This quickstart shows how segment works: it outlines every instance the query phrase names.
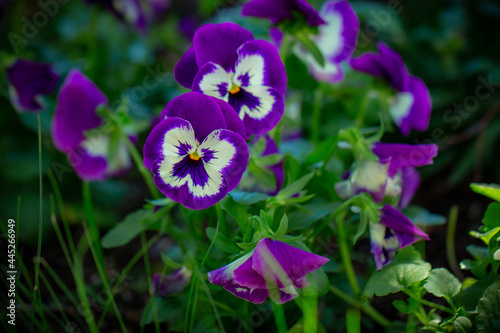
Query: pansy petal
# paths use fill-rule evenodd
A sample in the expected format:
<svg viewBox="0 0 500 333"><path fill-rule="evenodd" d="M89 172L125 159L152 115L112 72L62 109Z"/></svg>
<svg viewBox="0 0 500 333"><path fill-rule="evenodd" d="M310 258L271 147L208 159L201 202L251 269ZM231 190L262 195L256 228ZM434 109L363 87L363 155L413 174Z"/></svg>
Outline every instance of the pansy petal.
<svg viewBox="0 0 500 333"><path fill-rule="evenodd" d="M263 277L252 268L252 263L253 261L251 257L250 259L246 261L236 269L234 271L234 280L238 285L246 287L250 289L261 289L274 288L277 286L273 285L268 286L265 281Z"/></svg>
<svg viewBox="0 0 500 333"><path fill-rule="evenodd" d="M228 92L231 88L232 84L231 78L224 68L217 64L210 62L202 66L195 78L192 87L193 91L200 92L207 95L221 99L227 102L229 94Z"/></svg>
<svg viewBox="0 0 500 333"><path fill-rule="evenodd" d="M214 101L218 104L223 114L226 123L227 129L236 133L240 134L243 139L246 139L247 137L245 126L244 124L236 112L228 103L221 99L213 97Z"/></svg>
<svg viewBox="0 0 500 333"><path fill-rule="evenodd" d="M384 199L388 175L389 163L383 163L374 161L360 160L356 169L351 176L350 181L353 191L357 194L361 192L366 192L370 194L376 202L380 202ZM343 188L346 190L349 188Z"/></svg>
<svg viewBox="0 0 500 333"><path fill-rule="evenodd" d="M216 270L208 272L209 282L213 284L221 285L223 286L230 282L229 281L234 279L234 271L242 265L247 262L251 262L251 257L255 251L252 250L240 258L231 263Z"/></svg>
<svg viewBox="0 0 500 333"><path fill-rule="evenodd" d="M153 289L156 295L164 297L180 292L187 284L192 274L190 270L183 266L170 275L166 275L159 273L154 274L152 279Z"/></svg>
<svg viewBox="0 0 500 333"><path fill-rule="evenodd" d="M266 289L253 289L233 283L234 284L227 284L223 286L226 290L230 292L237 297L241 298L253 303L258 304L263 303L269 295L269 291Z"/></svg>
<svg viewBox="0 0 500 333"><path fill-rule="evenodd" d="M199 143L205 139L211 132L217 129L226 129L226 124L222 113L219 106L212 98L196 92L189 92L175 98L169 102L161 114L162 120L166 117L176 117L184 119L190 123L195 133L197 139Z"/></svg>
<svg viewBox="0 0 500 333"><path fill-rule="evenodd" d="M396 252L398 245L392 246L394 244L387 244L385 238L388 230L383 224L379 223L370 223L370 230L371 251L375 264L376 269L378 270L382 269L385 265L389 264Z"/></svg>
<svg viewBox="0 0 500 333"><path fill-rule="evenodd" d="M385 205L381 210L382 214L379 224L380 223L388 228L392 229L399 241L399 247L402 248L412 244L422 239L430 240L429 236L421 230L415 225L402 213L393 207L389 205Z"/></svg>
<svg viewBox="0 0 500 333"><path fill-rule="evenodd" d="M400 123L398 126L404 135L408 135L411 129L414 129L418 131L425 131L427 128L429 123L432 107L430 94L425 84L421 79L411 76L409 82L409 91L408 93L412 95L413 102L406 117L402 118Z"/></svg>
<svg viewBox="0 0 500 333"><path fill-rule="evenodd" d="M235 66L235 82L242 87L249 86L267 86L276 89L279 93L284 94L286 87L287 77L285 67L276 48L271 43L261 40L253 40L245 43L238 49L238 59Z"/></svg>
<svg viewBox="0 0 500 333"><path fill-rule="evenodd" d="M269 297L277 304L282 304L295 298L299 295L298 294L295 289L296 288L292 285L289 286L285 288L283 288L275 289L277 288L271 289L269 291Z"/></svg>
<svg viewBox="0 0 500 333"><path fill-rule="evenodd" d="M195 77L198 72L199 68L196 62L196 57L194 47L190 47L182 57L176 65L174 69L174 74L175 80L185 88L191 89L193 82Z"/></svg>
<svg viewBox="0 0 500 333"><path fill-rule="evenodd" d="M220 129L213 132L204 140L198 148L198 152L207 169L212 169L222 174L227 181L228 191L233 190L239 183L248 163L249 155L248 146L242 137L237 133L227 130Z"/></svg>
<svg viewBox="0 0 500 333"><path fill-rule="evenodd" d="M249 30L245 29L234 23L222 23L220 24L207 24L199 28L194 35L193 44L196 55L196 64L201 68L205 63L212 62L218 64L223 67L226 71L232 70L238 57L237 52L238 49L244 42L255 39Z"/></svg>
<svg viewBox="0 0 500 333"><path fill-rule="evenodd" d="M238 94L230 95L228 101L243 120L247 131L247 135L254 134L263 134L268 132L274 128L279 122L283 115L285 106L283 96L274 89L262 86L263 87L254 87L242 88Z"/></svg>
<svg viewBox="0 0 500 333"><path fill-rule="evenodd" d="M96 113L96 109L99 104L107 104L107 99L97 87L85 76L78 69L73 69L68 75L58 95L58 102L52 124L52 136L55 146L63 152L67 152L75 148L85 139L84 132L90 129L96 128L102 124L102 120Z"/></svg>
<svg viewBox="0 0 500 333"><path fill-rule="evenodd" d="M304 251L279 241L266 238L258 243L255 249L255 253L252 257L252 269L259 273L265 280L269 287L271 282L278 288L283 288L296 284L299 280L302 286L302 278L307 274L317 269L329 261L329 259Z"/></svg>
<svg viewBox="0 0 500 333"><path fill-rule="evenodd" d="M437 156L438 148L436 144L406 145L408 144L396 144L376 143L372 149L373 152L381 159L390 159L389 176L392 178L399 169L409 167L418 167L431 164L433 163L433 158Z"/></svg>
<svg viewBox="0 0 500 333"><path fill-rule="evenodd" d="M7 76L11 85L11 100L18 111L37 111L41 110L43 106L39 100L40 95L48 94L55 90L60 77L52 70L51 64L28 61L19 58L15 63L6 70Z"/></svg>
<svg viewBox="0 0 500 333"><path fill-rule="evenodd" d="M144 165L151 170L155 161L167 157L180 157L191 153L195 150L197 145L193 129L190 123L184 119L173 117L169 117L161 122L153 128L144 145L143 151L144 153Z"/></svg>
<svg viewBox="0 0 500 333"><path fill-rule="evenodd" d="M401 187L402 189L398 207L399 209L403 209L407 207L417 190L420 184L420 178L419 174L417 170L413 168L404 168L401 170L401 174L402 182Z"/></svg>
<svg viewBox="0 0 500 333"><path fill-rule="evenodd" d="M70 162L79 178L83 180L90 181L96 181L105 179L107 176L107 171L108 165L105 158L101 156L92 156L84 149L80 147L67 152L68 157Z"/></svg>
<svg viewBox="0 0 500 333"><path fill-rule="evenodd" d="M350 4L346 1L327 1L322 7L320 11L321 17L328 23L319 27L319 33L316 39L318 46L327 60L334 63L338 63L343 60L350 58L356 45L357 38L359 27L359 22L357 17Z"/></svg>
<svg viewBox="0 0 500 333"><path fill-rule="evenodd" d="M316 10L305 0L252 0L244 5L241 14L244 16L251 16L271 19L269 20L274 24L285 20L294 19L293 12L298 12L305 18L308 25L313 26L321 25L325 23Z"/></svg>

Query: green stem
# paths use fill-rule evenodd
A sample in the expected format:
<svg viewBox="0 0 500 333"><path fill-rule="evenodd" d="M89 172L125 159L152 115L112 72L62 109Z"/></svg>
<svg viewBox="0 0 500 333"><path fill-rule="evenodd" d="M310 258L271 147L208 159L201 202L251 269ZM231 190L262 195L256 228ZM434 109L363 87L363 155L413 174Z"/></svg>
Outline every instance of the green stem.
<svg viewBox="0 0 500 333"><path fill-rule="evenodd" d="M323 92L321 88L319 88L315 90L313 100L313 113L312 120L311 137L312 141L316 144L318 144L320 139L321 125L321 111L323 96Z"/></svg>
<svg viewBox="0 0 500 333"><path fill-rule="evenodd" d="M304 332L318 332L318 297L304 296L302 298L302 302L303 322Z"/></svg>
<svg viewBox="0 0 500 333"><path fill-rule="evenodd" d="M129 137L123 134L125 143L130 152L132 158L137 168L144 180L153 198L156 199L160 198L158 191L154 183L151 172L144 166L142 157L140 155L135 145L131 142Z"/></svg>
<svg viewBox="0 0 500 333"><path fill-rule="evenodd" d="M106 268L103 251L100 242L100 237L99 230L94 214L92 203L90 187L89 182L84 181L82 187L82 192L84 204L85 213L91 237L91 240L95 249L96 258L96 262L106 271L105 266Z"/></svg>
<svg viewBox="0 0 500 333"><path fill-rule="evenodd" d="M424 305L446 312L450 314L454 314L455 312L451 309L433 302L423 299L419 296L415 294L410 290L406 289L401 290L410 297L414 299Z"/></svg>
<svg viewBox="0 0 500 333"><path fill-rule="evenodd" d="M220 201L216 203L215 207L219 225L221 234L228 236L227 235L227 229L225 217L222 209Z"/></svg>
<svg viewBox="0 0 500 333"><path fill-rule="evenodd" d="M151 269L148 250L146 238L145 231L143 230L140 235L141 239L141 247L143 251L144 262L149 291L150 296L151 300L155 298L152 282ZM158 315L158 311L156 302L154 300L152 303L153 317L154 317L155 329L157 333L161 332Z"/></svg>
<svg viewBox="0 0 500 333"><path fill-rule="evenodd" d="M286 60L289 46L290 42L290 37L288 33L283 33L283 36L281 44L280 52L280 56L282 61L284 65L286 64Z"/></svg>
<svg viewBox="0 0 500 333"><path fill-rule="evenodd" d="M272 304L274 316L277 327L277 332L280 333L286 333L287 331L287 327L286 322L283 305L281 304L277 304L273 302L271 302Z"/></svg>
<svg viewBox="0 0 500 333"><path fill-rule="evenodd" d="M356 126L359 128L363 127L364 119L370 98L370 91L368 90L364 96L360 106L360 108L358 116L356 119Z"/></svg>
<svg viewBox="0 0 500 333"><path fill-rule="evenodd" d="M346 316L346 327L347 333L360 333L361 331L361 316L360 309L356 307L351 307L347 309Z"/></svg>
<svg viewBox="0 0 500 333"><path fill-rule="evenodd" d="M37 112L38 139L38 152L39 184L39 215L38 236L37 253L36 257L35 270L35 289L33 295L33 309L39 309L39 313L41 318L43 318L43 303L40 301L38 305L36 304L39 298L41 301L41 297L39 281L40 262L41 254L42 239L43 229L43 190L42 167L42 159L41 126L40 114Z"/></svg>
<svg viewBox="0 0 500 333"><path fill-rule="evenodd" d="M347 294L338 288L330 284L330 291L348 303L359 308L367 315L376 322L382 326L386 327L390 325L390 321L381 314L368 303L362 302Z"/></svg>
<svg viewBox="0 0 500 333"><path fill-rule="evenodd" d="M344 228L344 214L339 214L336 219L338 231L338 238L340 245L340 251L343 265L350 285L355 296L357 296L362 292L357 281L355 272L352 263L350 255L350 248L349 248L347 235Z"/></svg>
<svg viewBox="0 0 500 333"><path fill-rule="evenodd" d="M454 205L450 210L446 238L446 251L448 262L453 273L457 276L463 279L463 274L460 269L456 258L455 245L455 234L458 216L459 210L458 206Z"/></svg>

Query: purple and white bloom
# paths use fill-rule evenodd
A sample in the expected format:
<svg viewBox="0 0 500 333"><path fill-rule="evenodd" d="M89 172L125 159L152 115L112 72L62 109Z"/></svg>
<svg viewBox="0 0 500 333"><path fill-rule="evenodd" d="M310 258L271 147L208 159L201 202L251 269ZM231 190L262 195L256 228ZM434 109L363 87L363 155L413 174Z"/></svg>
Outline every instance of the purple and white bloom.
<svg viewBox="0 0 500 333"><path fill-rule="evenodd" d="M398 249L403 248L416 242L423 239L430 240L429 236L415 225L402 213L390 205L385 205L381 210L381 217L379 223L370 223L371 252L374 258L376 269L379 270L386 265L390 263L395 254Z"/></svg>
<svg viewBox="0 0 500 333"><path fill-rule="evenodd" d="M327 258L299 249L280 241L266 238L260 240L255 248L242 257L228 265L208 273L209 281L213 284L221 285L228 291L239 297L253 303L262 303L269 296L276 304L282 304L298 296L296 288L308 287L309 283L306 278L307 274L314 271L330 260Z"/></svg>
<svg viewBox="0 0 500 333"><path fill-rule="evenodd" d="M191 209L205 209L218 202L237 186L248 163L249 153L244 137L246 137L244 125L232 108L226 102L195 92L190 92L175 98L167 104L161 115L162 120L151 132L144 146L144 165L153 172L155 185L169 198Z"/></svg>
<svg viewBox="0 0 500 333"><path fill-rule="evenodd" d="M66 78L60 91L51 130L54 143L57 149L67 154L71 164L80 178L86 180L102 180L126 172L131 166L130 156L124 142L120 140L117 145L112 144L111 132L98 128L103 124L103 120L97 115L96 110L99 105L108 105L107 99L99 89L84 75L77 69L72 69Z"/></svg>
<svg viewBox="0 0 500 333"><path fill-rule="evenodd" d="M166 297L179 292L188 284L190 280L193 272L184 266L182 267L173 272L171 275L164 275L160 273L154 274L152 279L153 289L156 296Z"/></svg>
<svg viewBox="0 0 500 333"><path fill-rule="evenodd" d="M379 161L362 160L358 161L355 170L350 174L349 179L340 182L335 185L335 189L340 198L346 199L361 192L368 192L376 202L382 202L385 197L389 197L394 198L399 196L398 207L402 209L408 205L417 190L420 183L420 178L418 173L415 168L433 163L433 157L437 156L437 145L433 144L416 145L396 144L376 143L372 148L373 153L379 157Z"/></svg>
<svg viewBox="0 0 500 333"><path fill-rule="evenodd" d="M174 74L177 81L185 87L226 101L233 107L245 124L247 135L256 134L263 134L274 128L280 120L284 111L284 96L287 80L285 68L275 47L267 41L255 40L251 32L233 23L223 23L221 24L207 24L199 28L194 35L193 46L185 53L176 66Z"/></svg>
<svg viewBox="0 0 500 333"><path fill-rule="evenodd" d="M374 76L380 77L390 83L393 89L397 92L395 96L390 102L390 107L389 111L394 121L404 135L408 135L412 129L423 131L427 129L429 122L432 107L430 93L424 82L419 78L409 74L403 61L398 53L383 43L378 43L379 54L373 53L366 53L357 58L350 61L350 65L356 70L367 73Z"/></svg>
<svg viewBox="0 0 500 333"><path fill-rule="evenodd" d="M243 5L243 8L241 14L244 16L251 16L270 19L273 24L288 20L292 20L296 19L295 13L301 15L309 26L317 26L325 23L325 22L315 9L305 0L253 0Z"/></svg>
<svg viewBox="0 0 500 333"><path fill-rule="evenodd" d="M20 112L25 111L39 111L43 109L44 105L42 95L49 94L53 92L56 88L60 77L52 69L52 65L47 63L34 62L21 59L17 59L14 64L7 69L7 76L10 83L9 90L12 104L16 110Z"/></svg>
<svg viewBox="0 0 500 333"><path fill-rule="evenodd" d="M316 60L313 55L298 44L296 44L295 53L308 65L311 75L319 81L336 82L343 80L343 72L341 67L341 63L346 60L350 59L356 45L359 26L359 22L355 13L350 4L346 1L331 1L325 2L320 11L320 15L326 23L318 27L319 31L317 35L311 36L311 39L321 52L325 60L324 66L321 66Z"/></svg>

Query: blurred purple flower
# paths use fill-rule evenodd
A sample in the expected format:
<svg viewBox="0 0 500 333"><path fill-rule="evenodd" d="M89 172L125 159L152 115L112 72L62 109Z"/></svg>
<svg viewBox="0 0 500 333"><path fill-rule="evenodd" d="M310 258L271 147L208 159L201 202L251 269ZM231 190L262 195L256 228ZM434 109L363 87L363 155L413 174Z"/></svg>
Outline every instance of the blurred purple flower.
<svg viewBox="0 0 500 333"><path fill-rule="evenodd" d="M312 54L297 44L296 51L297 55L307 63L312 76L319 81L336 82L343 80L343 74L341 64L344 61L350 59L356 45L359 26L359 21L353 9L347 1L333 1L325 2L320 11L320 15L327 24L318 27L319 33L311 38L323 55L325 59L325 63L323 67L318 63Z"/></svg>
<svg viewBox="0 0 500 333"><path fill-rule="evenodd" d="M275 47L268 42L261 40L255 40L251 32L233 23L223 23L221 24L207 24L199 28L194 35L193 45L184 55L177 64L174 72L176 81L185 87L223 100L229 103L239 115L245 124L247 135L256 134L263 134L273 129L280 120L284 111L284 94L287 80L285 68Z"/></svg>
<svg viewBox="0 0 500 333"><path fill-rule="evenodd" d="M184 266L181 267L172 273L172 274L167 276L160 273L154 274L152 281L154 293L158 296L165 297L178 293L187 285L191 278L192 272Z"/></svg>
<svg viewBox="0 0 500 333"><path fill-rule="evenodd" d="M235 188L239 183L248 163L249 153L244 137L246 136L243 124L232 108L224 101L195 92L190 92L177 97L168 103L161 116L163 120L152 130L144 146L144 165L153 172L155 185L169 198L191 209L204 209L213 205L225 197L227 193Z"/></svg>
<svg viewBox="0 0 500 333"><path fill-rule="evenodd" d="M179 25L178 24L180 32L187 38L187 39L192 40L193 38L198 25L198 19L194 16L188 16L180 18Z"/></svg>
<svg viewBox="0 0 500 333"><path fill-rule="evenodd" d="M17 59L14 64L7 69L7 76L10 83L10 93L11 101L16 110L21 111L40 111L43 107L43 100L41 96L53 92L56 88L60 77L52 69L51 64L28 61L29 60Z"/></svg>
<svg viewBox="0 0 500 333"><path fill-rule="evenodd" d="M381 217L379 223L370 223L371 253L372 251L377 271L386 265L390 263L395 254L398 249L403 248L416 242L423 239L430 240L429 236L412 223L405 215L390 205L385 205L381 210Z"/></svg>
<svg viewBox="0 0 500 333"><path fill-rule="evenodd" d="M306 21L309 26L316 26L326 23L320 16L316 9L314 9L306 0L253 0L243 5L242 14L244 16L251 16L263 18L268 18L274 24L287 20L291 20L295 19L294 12L302 16Z"/></svg>
<svg viewBox="0 0 500 333"><path fill-rule="evenodd" d="M221 285L228 291L239 297L253 303L262 303L269 296L276 304L282 304L298 296L295 288L307 287L309 283L306 278L307 274L316 270L326 263L329 259L299 249L280 241L265 238L260 240L254 249L242 257L230 264L208 273L209 281L213 284Z"/></svg>
<svg viewBox="0 0 500 333"><path fill-rule="evenodd" d="M379 161L375 161L365 160L359 161L354 171L350 174L349 179L339 182L334 186L337 193L343 200L361 192L368 192L376 202L382 202L385 197L395 197L399 196L398 207L402 209L408 205L415 193L420 183L420 178L418 173L415 168L433 163L433 157L437 156L437 145L433 144L417 145L396 144L376 143L371 150L379 157Z"/></svg>
<svg viewBox="0 0 500 333"><path fill-rule="evenodd" d="M383 43L378 43L379 54L371 53L366 53L357 58L350 61L351 66L356 70L367 73L374 76L381 77L389 83L398 92L391 102L389 111L394 121L404 135L408 135L412 129L423 131L427 129L429 122L432 107L430 94L424 82L420 79L409 74L399 54L395 51Z"/></svg>
<svg viewBox="0 0 500 333"><path fill-rule="evenodd" d="M96 110L99 105L108 105L107 99L95 85L77 69L72 69L65 80L58 96L58 102L52 124L52 137L56 148L67 154L70 161L79 177L85 180L102 180L126 172L131 166L129 154L124 142L119 141L116 146L112 144L111 132L110 128L97 129L103 124L103 120L97 115ZM90 134L89 131L96 129L95 133Z"/></svg>

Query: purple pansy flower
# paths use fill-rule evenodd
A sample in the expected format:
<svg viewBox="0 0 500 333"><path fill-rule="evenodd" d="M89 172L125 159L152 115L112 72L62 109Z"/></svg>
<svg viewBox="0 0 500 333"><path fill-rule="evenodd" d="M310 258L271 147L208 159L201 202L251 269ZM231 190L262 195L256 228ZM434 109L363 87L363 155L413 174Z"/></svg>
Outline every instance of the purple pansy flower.
<svg viewBox="0 0 500 333"><path fill-rule="evenodd" d="M431 98L428 89L422 80L409 74L399 54L395 51L383 43L378 43L379 54L371 53L364 54L357 58L350 61L351 66L356 70L380 77L389 82L393 88L398 92L390 103L390 107L389 111L394 121L404 135L408 135L412 129L423 131L427 129L429 122L431 111Z"/></svg>
<svg viewBox="0 0 500 333"><path fill-rule="evenodd" d="M359 27L359 22L357 17L350 4L346 1L328 1L322 7L320 11L320 15L327 24L319 26L319 33L311 38L323 55L325 59L325 63L323 67L316 61L313 55L305 50L297 43L296 54L307 63L312 76L317 80L329 82L337 82L343 79L343 73L341 67L341 63L350 58L354 50L356 44Z"/></svg>
<svg viewBox="0 0 500 333"><path fill-rule="evenodd" d="M180 60L175 69L175 77L178 82L185 87L223 100L229 103L243 120L248 135L265 133L273 129L280 120L284 111L284 95L287 80L285 68L275 47L268 42L261 40L255 40L251 32L233 23L224 23L216 25L210 24L204 25L196 31L193 41L193 45Z"/></svg>
<svg viewBox="0 0 500 333"><path fill-rule="evenodd" d="M248 163L249 153L244 137L246 137L244 125L230 106L223 101L195 92L190 92L177 97L168 103L161 115L163 120L152 130L144 146L144 165L153 172L155 184L166 196L190 209L205 209L215 204L237 186Z"/></svg>
<svg viewBox="0 0 500 333"><path fill-rule="evenodd" d="M166 297L179 292L185 287L190 280L192 272L184 266L173 272L171 275L164 275L160 273L154 274L152 279L153 289L155 294L162 297Z"/></svg>
<svg viewBox="0 0 500 333"><path fill-rule="evenodd" d="M7 69L7 76L11 85L10 88L11 101L16 110L21 111L40 111L43 107L43 102L41 95L52 93L56 88L60 77L52 69L51 64L28 61L29 60L18 59L14 64Z"/></svg>
<svg viewBox="0 0 500 333"><path fill-rule="evenodd" d="M295 288L307 287L309 283L306 278L306 274L314 271L326 263L329 259L299 249L280 241L265 238L260 240L254 249L239 259L228 265L208 273L209 281L213 284L220 285L236 296L254 303L262 303L269 296L276 304L282 304L298 296Z"/></svg>
<svg viewBox="0 0 500 333"><path fill-rule="evenodd" d="M381 217L379 223L370 223L371 252L372 252L377 270L390 263L395 254L398 249L403 248L416 242L423 239L430 240L429 236L412 223L405 215L390 205L385 205L381 210Z"/></svg>
<svg viewBox="0 0 500 333"><path fill-rule="evenodd" d="M379 157L379 161L362 160L358 162L355 170L350 174L349 179L340 182L335 185L335 189L340 198L345 199L361 192L366 192L370 194L376 202L382 202L385 197L399 197L398 208L404 208L409 204L419 185L420 181L419 175L415 168L433 163L433 159L437 154L437 145L433 144L415 145L376 143L371 150Z"/></svg>
<svg viewBox="0 0 500 333"><path fill-rule="evenodd" d="M52 137L55 145L60 151L65 152L79 177L85 180L101 180L122 173L130 168L131 162L125 143L121 141L110 152L112 141L109 131L97 130L104 122L96 113L97 107L102 104L107 105L107 99L97 87L84 75L78 69L73 69L67 76L58 96L58 102L52 124ZM91 134L87 131L96 129L95 133Z"/></svg>
<svg viewBox="0 0 500 333"><path fill-rule="evenodd" d="M274 24L287 20L295 20L294 11L304 17L309 26L317 26L325 23L325 22L315 9L305 0L253 0L243 5L242 14L244 16L251 16L264 18L268 18Z"/></svg>

